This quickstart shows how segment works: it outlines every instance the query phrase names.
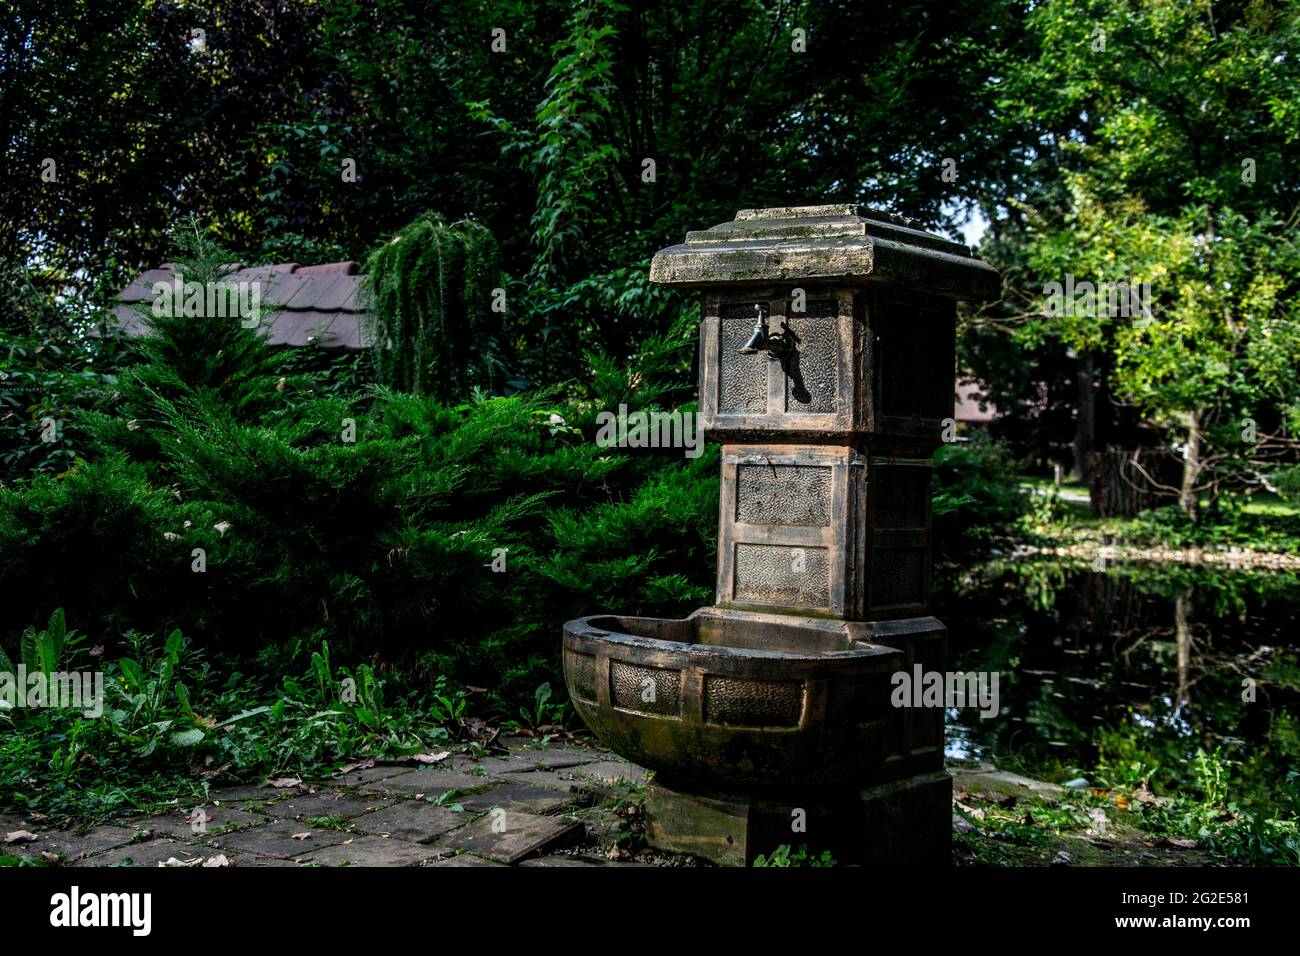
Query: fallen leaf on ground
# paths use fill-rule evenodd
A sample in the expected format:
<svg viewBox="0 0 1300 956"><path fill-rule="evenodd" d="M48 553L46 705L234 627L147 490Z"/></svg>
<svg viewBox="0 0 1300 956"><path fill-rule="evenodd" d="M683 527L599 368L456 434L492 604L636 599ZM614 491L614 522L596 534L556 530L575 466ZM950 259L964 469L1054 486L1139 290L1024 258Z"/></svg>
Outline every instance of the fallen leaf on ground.
<svg viewBox="0 0 1300 956"><path fill-rule="evenodd" d="M1163 837L1156 845L1169 846L1182 849L1192 849L1196 848L1197 844L1196 840L1190 839L1167 837Z"/></svg>
<svg viewBox="0 0 1300 956"><path fill-rule="evenodd" d="M471 717L460 721L460 726L463 733L487 751L497 753L508 753L507 749L497 740L501 732L501 727L493 727L486 721L480 718Z"/></svg>
<svg viewBox="0 0 1300 956"><path fill-rule="evenodd" d="M224 854L220 854L206 859L202 864L203 868L226 867L231 866L228 859Z"/></svg>
<svg viewBox="0 0 1300 956"><path fill-rule="evenodd" d="M300 777L289 777L287 778L280 778L268 780L265 786L278 789L283 789L295 787L303 783Z"/></svg>
<svg viewBox="0 0 1300 956"><path fill-rule="evenodd" d="M192 859L184 860L174 857L172 857L164 862L159 862L157 866L171 868L192 867L202 863L202 857L196 857Z"/></svg>
<svg viewBox="0 0 1300 956"><path fill-rule="evenodd" d="M303 831L305 832L296 833L291 835L291 839L298 840L304 840L311 836L311 831Z"/></svg>
<svg viewBox="0 0 1300 956"><path fill-rule="evenodd" d="M430 765L439 763L451 756L450 750L432 754L427 753L415 754L410 758L417 763Z"/></svg>
<svg viewBox="0 0 1300 956"><path fill-rule="evenodd" d="M4 840L6 844L29 843L38 839L37 835L27 830L19 830L6 833Z"/></svg>
<svg viewBox="0 0 1300 956"><path fill-rule="evenodd" d="M1142 781L1134 791L1133 796L1133 801L1139 803L1150 806L1158 806L1158 799L1147 781Z"/></svg>

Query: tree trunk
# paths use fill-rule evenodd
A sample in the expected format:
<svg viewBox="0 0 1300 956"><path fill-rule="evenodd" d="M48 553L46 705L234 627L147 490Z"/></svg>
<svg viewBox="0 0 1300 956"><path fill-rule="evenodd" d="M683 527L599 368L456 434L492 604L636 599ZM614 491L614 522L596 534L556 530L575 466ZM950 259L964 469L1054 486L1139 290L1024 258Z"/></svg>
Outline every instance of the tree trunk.
<svg viewBox="0 0 1300 956"><path fill-rule="evenodd" d="M1194 521L1198 520L1198 496L1197 485L1201 469L1201 432L1202 412L1198 410L1189 414L1187 426L1188 433L1179 500L1179 504L1184 513Z"/></svg>
<svg viewBox="0 0 1300 956"><path fill-rule="evenodd" d="M1133 517L1141 511L1168 503L1174 499L1181 480L1182 464L1173 453L1160 449L1140 449L1109 449L1089 455L1089 491L1093 513L1101 517Z"/></svg>

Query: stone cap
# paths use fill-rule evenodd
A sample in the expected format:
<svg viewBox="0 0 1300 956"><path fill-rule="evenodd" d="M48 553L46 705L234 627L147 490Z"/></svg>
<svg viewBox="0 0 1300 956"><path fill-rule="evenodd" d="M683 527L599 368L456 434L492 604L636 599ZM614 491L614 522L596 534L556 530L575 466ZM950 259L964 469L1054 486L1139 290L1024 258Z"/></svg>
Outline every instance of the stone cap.
<svg viewBox="0 0 1300 956"><path fill-rule="evenodd" d="M688 233L685 242L658 251L651 262L650 281L661 284L695 288L808 281L857 285L883 283L954 298L986 301L1001 298L1001 278L997 270L973 256L965 245L919 230L903 217L867 210L852 204L740 210L733 221Z"/></svg>

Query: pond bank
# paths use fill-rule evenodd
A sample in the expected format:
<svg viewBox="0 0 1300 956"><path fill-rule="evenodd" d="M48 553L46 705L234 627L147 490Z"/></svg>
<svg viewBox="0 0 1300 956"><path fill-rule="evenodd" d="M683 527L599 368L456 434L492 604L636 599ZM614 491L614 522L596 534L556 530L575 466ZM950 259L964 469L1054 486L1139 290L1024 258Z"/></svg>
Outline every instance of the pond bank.
<svg viewBox="0 0 1300 956"><path fill-rule="evenodd" d="M1172 548L1119 544L1105 544L1097 542L1054 546L1044 546L1029 544L1018 545L1012 553L1012 557L1048 557L1077 559L1089 562L1114 561L1165 563L1188 565L1212 565L1237 570L1265 569L1270 570L1300 571L1300 555L1253 550L1234 546L1222 549L1193 547L1189 548Z"/></svg>
<svg viewBox="0 0 1300 956"><path fill-rule="evenodd" d="M1170 807L1172 800L1151 794L1149 788L1140 789L1137 796L1095 787L1080 780L1075 787L1064 787L998 769L990 763L949 766L954 779L953 820L953 863L957 866L1201 866L1214 862L1212 854L1195 840L1154 832L1146 826L1145 810Z"/></svg>

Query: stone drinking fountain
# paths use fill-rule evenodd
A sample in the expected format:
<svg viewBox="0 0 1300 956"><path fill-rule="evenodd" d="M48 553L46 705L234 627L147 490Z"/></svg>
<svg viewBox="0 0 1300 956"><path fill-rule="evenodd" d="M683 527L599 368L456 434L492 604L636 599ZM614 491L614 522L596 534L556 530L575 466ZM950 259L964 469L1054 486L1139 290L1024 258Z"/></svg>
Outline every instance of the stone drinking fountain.
<svg viewBox="0 0 1300 956"><path fill-rule="evenodd" d="M952 781L944 769L943 709L892 707L892 674L945 670L946 628L929 614L931 466L946 420L953 415L956 299L997 299L1000 275L960 244L917 230L897 218L838 205L750 210L655 254L650 281L701 290L700 403L706 432L722 444L717 603L678 620L600 614L571 621L564 626L563 665L573 706L603 744L656 773L646 793L647 837L653 846L741 866L783 844L830 851L840 863L949 865Z"/></svg>

